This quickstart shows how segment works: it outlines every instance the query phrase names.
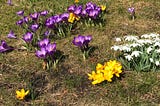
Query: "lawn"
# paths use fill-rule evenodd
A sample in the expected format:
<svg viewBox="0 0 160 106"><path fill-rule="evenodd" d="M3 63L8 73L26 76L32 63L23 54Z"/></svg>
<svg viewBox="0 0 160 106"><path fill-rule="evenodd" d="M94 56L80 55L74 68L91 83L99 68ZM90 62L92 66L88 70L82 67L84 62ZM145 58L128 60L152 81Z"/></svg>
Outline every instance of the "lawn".
<svg viewBox="0 0 160 106"><path fill-rule="evenodd" d="M93 86L91 82L88 78L87 73L91 73L92 70L95 70L97 63L103 63L107 61L117 59L118 54L109 48L115 44L114 37L122 37L128 35L135 35L139 36L143 34L152 33L156 33L160 34L160 1L156 0L106 0L91 0L98 5L106 5L105 20L102 26L86 26L83 24L78 23L75 29L64 37L51 39L52 42L56 42L59 53L63 54L63 59L59 63L56 70L51 69L46 71L43 67L43 61L35 56L35 51L33 50L29 51L23 48L24 42L20 39L25 32L24 30L15 24L21 18L15 13L21 10L25 11L25 15L39 11L49 10L49 15L60 14L67 10L67 7L73 4L75 0L12 0L12 5L8 5L6 0L0 0L0 40L5 40L7 44L15 48L13 51L5 53L0 53L0 105L3 106L64 106L127 106L160 106L160 71L151 71L145 72L132 70L128 70L124 68L120 78L117 78L111 82L104 82ZM92 35L92 40L89 44L94 48L91 54L86 60L84 60L80 51L72 42L73 38L79 34L84 35ZM16 97L16 90L19 90L23 88L26 90L31 89L32 94L31 94L24 100L18 100ZM136 18L133 20L130 19L128 11L129 7L135 7L135 14ZM14 31L18 39L10 39L6 37L10 30ZM80 3L84 4L88 2L88 0L80 0Z"/></svg>

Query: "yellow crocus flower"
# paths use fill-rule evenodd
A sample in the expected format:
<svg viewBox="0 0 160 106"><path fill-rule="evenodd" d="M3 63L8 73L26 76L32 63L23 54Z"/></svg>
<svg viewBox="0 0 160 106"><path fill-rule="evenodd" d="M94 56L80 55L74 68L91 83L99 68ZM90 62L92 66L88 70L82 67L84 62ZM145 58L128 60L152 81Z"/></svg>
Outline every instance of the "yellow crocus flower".
<svg viewBox="0 0 160 106"><path fill-rule="evenodd" d="M76 0L73 2L78 3L79 3L79 0Z"/></svg>
<svg viewBox="0 0 160 106"><path fill-rule="evenodd" d="M113 74L114 74L118 77L120 77L119 74L122 73L122 65L118 62L115 60L111 61L111 59L109 62L105 63L105 67L104 70L109 70L113 72Z"/></svg>
<svg viewBox="0 0 160 106"><path fill-rule="evenodd" d="M120 66L116 66L114 70L113 69L114 74L118 77L120 77L119 74L122 73L122 69L121 71L122 67L120 64Z"/></svg>
<svg viewBox="0 0 160 106"><path fill-rule="evenodd" d="M75 15L74 13L70 13L69 15L68 22L72 23L76 20L79 21L80 19L80 17Z"/></svg>
<svg viewBox="0 0 160 106"><path fill-rule="evenodd" d="M104 73L100 73L96 74L94 79L95 79L92 83L93 85L103 82L105 80L103 74Z"/></svg>
<svg viewBox="0 0 160 106"><path fill-rule="evenodd" d="M113 72L109 70L110 71L105 71L104 74L104 79L108 81L108 82L112 82L113 74Z"/></svg>
<svg viewBox="0 0 160 106"><path fill-rule="evenodd" d="M19 90L21 91L16 90L16 95L17 99L22 100L26 97L25 96L29 94L29 90L26 91L26 93L24 89Z"/></svg>
<svg viewBox="0 0 160 106"><path fill-rule="evenodd" d="M90 77L87 79L91 80L93 80L91 79L95 80L95 75L96 75L95 71L92 71L92 73L87 75Z"/></svg>
<svg viewBox="0 0 160 106"><path fill-rule="evenodd" d="M68 22L73 23L75 19L74 14L72 13L69 14Z"/></svg>
<svg viewBox="0 0 160 106"><path fill-rule="evenodd" d="M102 64L98 63L96 67L96 70L103 70L104 68L104 66Z"/></svg>
<svg viewBox="0 0 160 106"><path fill-rule="evenodd" d="M106 6L102 5L100 7L102 11L106 10Z"/></svg>

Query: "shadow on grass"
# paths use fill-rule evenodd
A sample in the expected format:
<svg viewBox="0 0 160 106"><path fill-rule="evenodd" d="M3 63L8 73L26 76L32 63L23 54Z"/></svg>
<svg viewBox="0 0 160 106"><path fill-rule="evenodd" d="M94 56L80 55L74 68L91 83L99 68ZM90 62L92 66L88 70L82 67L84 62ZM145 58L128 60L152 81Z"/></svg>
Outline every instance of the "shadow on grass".
<svg viewBox="0 0 160 106"><path fill-rule="evenodd" d="M89 56L91 57L95 54L93 54L96 49L98 49L98 46L90 46L89 49L90 49L89 52Z"/></svg>
<svg viewBox="0 0 160 106"><path fill-rule="evenodd" d="M72 72L70 72L71 68L69 65L62 64L60 68L61 70L53 72L54 73L50 74L50 76L53 80L53 78L56 79L56 85L55 83L52 89L53 92L54 90L54 92L62 88L62 86L65 86L66 89L71 90L76 90L76 92L81 93L83 93L84 90L87 89L89 84L88 84L89 82L86 76L85 75Z"/></svg>
<svg viewBox="0 0 160 106"><path fill-rule="evenodd" d="M60 60L59 61L59 63L61 63L65 61L69 56L70 55L64 55L64 52L59 50L56 50L55 54L54 52L54 57L52 58Z"/></svg>
<svg viewBox="0 0 160 106"><path fill-rule="evenodd" d="M34 74L33 72L31 76L33 77L29 78L28 86L30 90L30 96L29 94L27 99L29 100L29 99L33 100L37 98L38 96L43 94L44 92L45 94L45 90L46 86L48 83L49 82L47 78L47 74L46 74L43 72L40 73L36 72Z"/></svg>
<svg viewBox="0 0 160 106"><path fill-rule="evenodd" d="M84 75L72 74L70 74L68 75L64 78L64 83L67 88L73 90L71 89L76 89L77 92L83 92L84 90L84 89L88 88L89 83L88 85L89 80L88 82L87 79Z"/></svg>

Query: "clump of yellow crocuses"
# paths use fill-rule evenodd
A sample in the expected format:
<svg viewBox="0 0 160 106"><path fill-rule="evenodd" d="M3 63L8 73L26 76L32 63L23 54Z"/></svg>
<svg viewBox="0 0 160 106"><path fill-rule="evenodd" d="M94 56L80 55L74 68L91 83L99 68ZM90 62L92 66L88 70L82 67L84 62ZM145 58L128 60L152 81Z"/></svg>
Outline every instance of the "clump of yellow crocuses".
<svg viewBox="0 0 160 106"><path fill-rule="evenodd" d="M93 85L98 84L106 80L109 82L112 82L112 78L113 78L115 74L116 77L120 77L120 73L122 73L122 67L121 63L120 63L115 60L112 61L111 59L109 62L105 62L104 65L103 65L99 63L98 63L96 67L96 71L92 71L92 73L87 75L90 77L87 79L92 80L94 81L92 83Z"/></svg>
<svg viewBox="0 0 160 106"><path fill-rule="evenodd" d="M26 96L29 94L29 90L26 91L26 93L24 89L19 90L21 91L16 90L16 98L20 100L23 100L25 97Z"/></svg>

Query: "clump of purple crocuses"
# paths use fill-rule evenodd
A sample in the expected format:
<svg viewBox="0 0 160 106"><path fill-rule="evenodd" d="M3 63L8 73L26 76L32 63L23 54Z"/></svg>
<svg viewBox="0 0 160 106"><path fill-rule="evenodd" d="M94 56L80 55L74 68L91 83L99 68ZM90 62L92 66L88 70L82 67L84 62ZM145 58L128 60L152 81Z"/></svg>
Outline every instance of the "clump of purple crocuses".
<svg viewBox="0 0 160 106"><path fill-rule="evenodd" d="M48 38L44 38L46 39L43 39L38 42L38 46L40 49L36 51L36 56L39 58L43 59L46 66L45 67L45 68L50 69L52 66L53 64L54 68L55 69L56 69L56 65L58 61L57 61L55 56L54 55L56 51L56 43L51 43L49 39Z"/></svg>
<svg viewBox="0 0 160 106"><path fill-rule="evenodd" d="M3 40L1 40L0 47L0 53L6 52L14 49L13 48L13 47L7 45L7 43Z"/></svg>
<svg viewBox="0 0 160 106"><path fill-rule="evenodd" d="M104 22L103 16L104 10L99 6L91 2L89 2L85 4L87 5L78 5L80 4L75 5L75 4L68 7L68 11L60 14L56 14L49 17L48 18L49 11L46 10L32 13L28 14L30 15L25 15L25 11L23 10L21 10L15 13L21 18L15 23L21 28L25 30L26 34L22 35L24 36L22 37L25 42L36 49L37 47L38 49L37 43L40 39L49 38L53 38L57 39L58 38L63 38L67 36L65 35L71 35L72 30L77 26L77 21L80 21L81 24L88 26L94 26L98 24L98 25L102 25Z"/></svg>
<svg viewBox="0 0 160 106"><path fill-rule="evenodd" d="M84 8L83 5L72 5L68 7L68 12L73 13L81 17L89 18L94 19L98 18L98 17L102 11L101 10L100 6L98 6L95 4L91 2L88 2L85 6Z"/></svg>
<svg viewBox="0 0 160 106"><path fill-rule="evenodd" d="M24 40L26 44L25 46L26 46L28 50L32 50L33 49L30 49L34 47L35 49L39 47L36 45L39 40L44 38L47 36L44 36L46 32L49 29L47 28L46 28L45 24L45 20L47 16L48 12L47 10L39 12L32 13L27 16L26 16L24 11L22 10L20 12L19 10L16 14L21 17L20 18L20 19L15 23L23 29L27 31L26 32L24 35L23 33L22 40Z"/></svg>
<svg viewBox="0 0 160 106"><path fill-rule="evenodd" d="M34 45L38 44L37 43L40 39L49 38L53 38L57 36L60 37L65 37L66 35L67 34L71 32L72 27L70 23L68 23L69 13L67 12L60 14L58 14L48 17L49 11L46 10L38 12L32 13L30 15L26 16L23 10L16 12L16 14L21 17L20 18L16 23L17 25L21 27L21 28L26 30L26 34L23 35L23 39L26 43L30 43L30 45L34 46L36 48L38 47Z"/></svg>
<svg viewBox="0 0 160 106"><path fill-rule="evenodd" d="M104 21L103 17L104 13L103 12L104 10L99 6L91 2L87 2L85 6L81 5L72 5L68 7L68 12L73 13L79 17L80 17L82 22L87 26L92 26L90 25L95 26L97 24L103 25L102 24Z"/></svg>
<svg viewBox="0 0 160 106"><path fill-rule="evenodd" d="M60 38L64 37L69 33L71 32L72 28L72 24L71 24L68 22L69 14L68 12L65 12L61 14L57 14L50 17L46 19L45 24L45 26L49 29L47 30L51 30L49 31L54 33L51 35L55 35L56 38L56 36Z"/></svg>
<svg viewBox="0 0 160 106"><path fill-rule="evenodd" d="M92 36L90 35L85 36L81 35L78 35L76 38L75 36L72 42L75 46L79 47L81 51L83 54L83 59L85 60L89 55L89 53L91 49L91 47L89 47L89 43L92 39Z"/></svg>

